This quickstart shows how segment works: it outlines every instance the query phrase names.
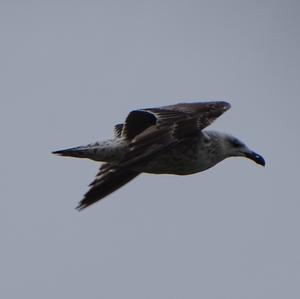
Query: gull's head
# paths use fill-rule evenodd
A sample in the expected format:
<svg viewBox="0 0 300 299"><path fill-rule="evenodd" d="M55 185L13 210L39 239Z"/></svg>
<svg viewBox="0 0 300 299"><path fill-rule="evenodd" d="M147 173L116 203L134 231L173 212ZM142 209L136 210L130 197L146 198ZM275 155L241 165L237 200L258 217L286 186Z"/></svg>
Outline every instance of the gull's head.
<svg viewBox="0 0 300 299"><path fill-rule="evenodd" d="M241 157L245 157L251 160L260 165L265 166L265 161L263 157L250 149L241 141L235 137L226 134L225 136L224 134L224 144L223 144L227 157L235 157L233 156Z"/></svg>

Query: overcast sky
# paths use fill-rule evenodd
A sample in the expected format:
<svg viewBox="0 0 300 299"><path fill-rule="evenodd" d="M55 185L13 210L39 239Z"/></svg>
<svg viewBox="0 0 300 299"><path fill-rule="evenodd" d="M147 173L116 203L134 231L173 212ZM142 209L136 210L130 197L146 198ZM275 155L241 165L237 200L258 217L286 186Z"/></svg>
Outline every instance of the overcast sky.
<svg viewBox="0 0 300 299"><path fill-rule="evenodd" d="M34 299L73 298L105 299L118 298L141 299L146 298L265 299L300 298L300 207L299 182L300 34L300 1L4 1L0 1L0 77L1 189L0 232L1 236L0 263L0 297L5 299L26 298ZM60 158L50 154L53 150L80 145L110 137L114 124L122 122L130 110L187 101L224 99L232 103L232 109L215 122L211 128L232 133L267 159L265 169L243 158L228 159L209 171L186 177L143 175L101 202L79 213L74 209L96 174L99 164L86 160Z"/></svg>

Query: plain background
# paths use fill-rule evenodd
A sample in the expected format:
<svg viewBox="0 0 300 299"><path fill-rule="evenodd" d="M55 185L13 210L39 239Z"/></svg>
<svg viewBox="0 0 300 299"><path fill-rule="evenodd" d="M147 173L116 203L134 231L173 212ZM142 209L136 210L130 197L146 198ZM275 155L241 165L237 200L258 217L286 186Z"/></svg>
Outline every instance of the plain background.
<svg viewBox="0 0 300 299"><path fill-rule="evenodd" d="M300 248L299 231L300 223L299 180L300 8L299 1L9 1L2 0L0 4L0 31L1 35L0 62L1 203L0 218L1 245L0 250L0 296L7 299L18 298L200 298L213 299L300 298ZM66 159L51 155L51 151L111 137L113 124L123 121L130 110L187 101L227 99L232 105L232 109L215 122L211 128L232 133L266 158L267 166L263 168L246 159L238 158L226 160L207 172L185 177L143 175L103 201L79 214L75 209L100 166L88 160Z"/></svg>

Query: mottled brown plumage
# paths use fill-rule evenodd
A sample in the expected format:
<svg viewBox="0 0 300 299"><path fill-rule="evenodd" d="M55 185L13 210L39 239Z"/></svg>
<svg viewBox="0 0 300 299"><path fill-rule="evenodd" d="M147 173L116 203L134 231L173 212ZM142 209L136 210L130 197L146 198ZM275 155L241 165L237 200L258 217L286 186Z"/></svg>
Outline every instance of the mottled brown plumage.
<svg viewBox="0 0 300 299"><path fill-rule="evenodd" d="M230 104L223 101L213 101L215 102L184 103L156 108L149 108L133 111L129 113L124 123L116 125L114 129L115 135L114 139L85 146L54 152L63 156L82 157L104 162L94 181L90 185L90 189L79 204L77 208L81 210L110 194L143 172L154 173L167 173L183 175L195 173L210 168L224 159L231 156L245 156L264 166L264 161L262 157L250 151L244 144L240 142L240 150L231 143L232 136L212 131L201 131L230 108Z"/></svg>

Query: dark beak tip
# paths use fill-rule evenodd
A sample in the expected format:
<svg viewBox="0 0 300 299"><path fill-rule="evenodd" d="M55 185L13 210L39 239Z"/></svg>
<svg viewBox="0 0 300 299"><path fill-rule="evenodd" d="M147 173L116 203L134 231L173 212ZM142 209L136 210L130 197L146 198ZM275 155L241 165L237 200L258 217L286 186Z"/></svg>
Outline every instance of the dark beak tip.
<svg viewBox="0 0 300 299"><path fill-rule="evenodd" d="M251 153L246 156L246 157L250 159L256 163L264 167L265 167L266 163L264 158L260 155L254 152Z"/></svg>
<svg viewBox="0 0 300 299"><path fill-rule="evenodd" d="M256 155L255 160L254 161L258 164L264 167L265 167L266 163L264 158L261 156L257 154Z"/></svg>

